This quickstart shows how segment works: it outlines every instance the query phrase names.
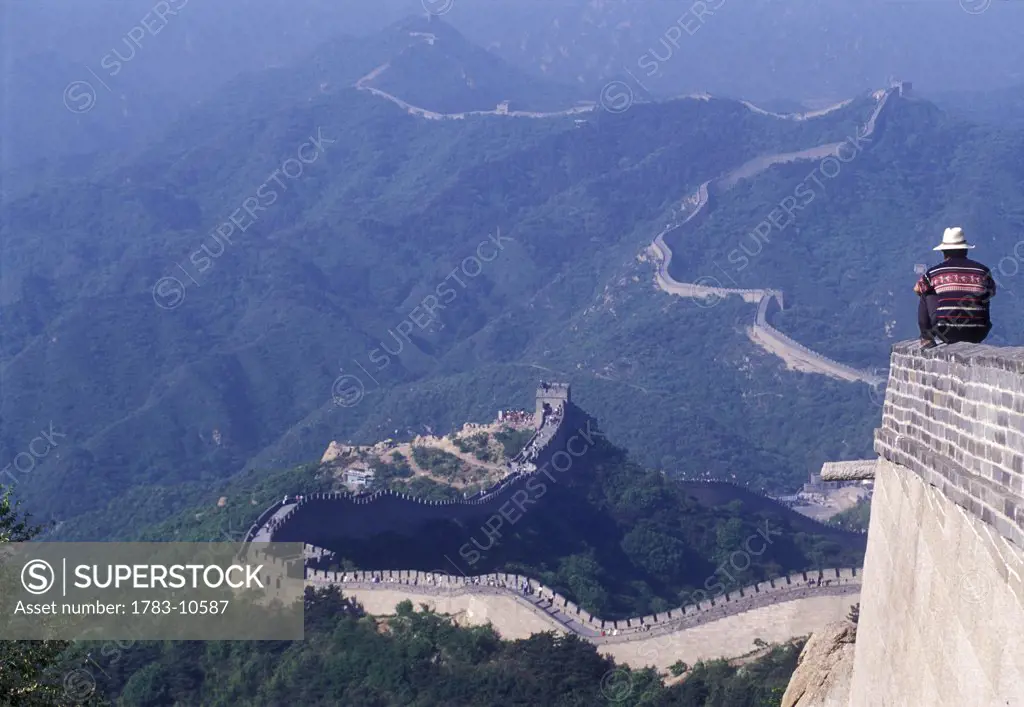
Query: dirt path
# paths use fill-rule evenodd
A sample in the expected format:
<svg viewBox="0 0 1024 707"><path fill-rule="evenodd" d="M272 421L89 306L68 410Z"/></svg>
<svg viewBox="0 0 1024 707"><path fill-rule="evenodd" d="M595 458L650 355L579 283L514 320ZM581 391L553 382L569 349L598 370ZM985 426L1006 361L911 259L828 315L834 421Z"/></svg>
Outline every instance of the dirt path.
<svg viewBox="0 0 1024 707"><path fill-rule="evenodd" d="M442 439L437 442L419 443L414 445L410 443L401 443L389 451L388 455L396 452L404 457L414 475L437 479L434 475L417 464L413 452L413 446L441 450L456 457L474 471L482 471L489 476L497 475L499 479L508 473L508 468L497 464L485 462L463 452L448 440ZM466 484L457 479L447 479L443 481L455 487L465 486Z"/></svg>
<svg viewBox="0 0 1024 707"><path fill-rule="evenodd" d="M451 441L446 438L441 439L421 446L428 446L432 448L439 449L456 457L468 465L473 467L485 469L489 471L504 474L508 472L507 467L495 463L483 461L472 455L462 451Z"/></svg>

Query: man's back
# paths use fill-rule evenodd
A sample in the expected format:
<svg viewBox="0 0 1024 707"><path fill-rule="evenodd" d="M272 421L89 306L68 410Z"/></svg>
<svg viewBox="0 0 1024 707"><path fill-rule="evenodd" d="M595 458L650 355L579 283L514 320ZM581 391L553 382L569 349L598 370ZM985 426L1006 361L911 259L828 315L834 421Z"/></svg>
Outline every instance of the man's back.
<svg viewBox="0 0 1024 707"><path fill-rule="evenodd" d="M934 297L934 320L940 337L949 341L972 340L991 329L989 301L995 293L995 284L989 269L984 265L966 257L947 257L943 262L928 269L923 278L930 299Z"/></svg>

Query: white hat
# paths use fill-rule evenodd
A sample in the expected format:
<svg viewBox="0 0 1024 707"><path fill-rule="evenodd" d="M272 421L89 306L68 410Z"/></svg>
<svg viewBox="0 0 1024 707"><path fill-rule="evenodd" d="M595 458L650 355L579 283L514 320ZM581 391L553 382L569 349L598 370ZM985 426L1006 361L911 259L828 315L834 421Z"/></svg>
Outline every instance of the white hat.
<svg viewBox="0 0 1024 707"><path fill-rule="evenodd" d="M954 250L958 250L974 248L975 246L967 243L962 227L951 227L944 230L942 243L934 248L935 251Z"/></svg>

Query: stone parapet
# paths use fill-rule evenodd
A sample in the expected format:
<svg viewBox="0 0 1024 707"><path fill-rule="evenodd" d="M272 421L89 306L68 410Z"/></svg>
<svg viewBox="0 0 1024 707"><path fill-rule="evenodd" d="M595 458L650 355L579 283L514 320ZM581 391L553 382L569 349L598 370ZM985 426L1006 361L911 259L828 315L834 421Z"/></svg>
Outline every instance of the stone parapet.
<svg viewBox="0 0 1024 707"><path fill-rule="evenodd" d="M999 534L1020 548L1024 548L1024 348L999 348L983 345L955 344L922 351L916 341L894 345L881 427L875 431L875 449L882 458L913 471L968 512L994 527Z"/></svg>
<svg viewBox="0 0 1024 707"><path fill-rule="evenodd" d="M791 575L773 578L693 604L646 616L615 620L601 619L583 610L575 603L536 580L519 575L496 573L472 577L413 571L329 571L307 568L306 580L313 586L336 585L344 589L393 591L400 588L405 592L432 596L474 594L488 595L507 594L530 606L532 611L543 614L560 627L600 644L627 641L635 634L663 635L767 606L816 596L857 594L860 590L861 578L859 568L832 568L799 572Z"/></svg>
<svg viewBox="0 0 1024 707"><path fill-rule="evenodd" d="M822 481L845 481L868 480L874 479L877 465L877 459L861 460L837 462L827 462L823 464L820 475Z"/></svg>

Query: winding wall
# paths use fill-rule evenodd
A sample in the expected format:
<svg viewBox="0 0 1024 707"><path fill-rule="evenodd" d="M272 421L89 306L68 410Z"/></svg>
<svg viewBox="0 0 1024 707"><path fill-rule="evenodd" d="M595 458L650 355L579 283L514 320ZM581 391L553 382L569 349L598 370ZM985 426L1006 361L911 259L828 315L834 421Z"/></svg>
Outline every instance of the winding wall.
<svg viewBox="0 0 1024 707"><path fill-rule="evenodd" d="M882 383L886 379L871 372L858 370L817 353L793 340L768 323L768 307L774 300L781 310L784 304L782 292L768 289L739 289L707 286L699 282L686 283L675 280L669 272L672 254L664 239L665 234L686 227L694 228L700 225L713 207L715 195L725 193L743 179L750 178L774 166L793 162L818 160L836 154L844 142L821 145L801 151L763 156L749 161L720 177L703 183L686 201L688 208L685 216L681 222L669 225L655 237L651 250L659 261L656 276L657 287L670 294L702 299L738 296L747 302L759 304L751 332L751 339L767 351L779 356L795 368L830 376L838 379L875 385ZM871 139L874 135L881 116L892 94L899 89L893 88L876 94L878 104L864 127L862 139ZM804 115L801 119L808 119L817 115L824 115L844 104L839 104L826 111Z"/></svg>
<svg viewBox="0 0 1024 707"><path fill-rule="evenodd" d="M688 201L693 205L681 223L668 226L654 238L652 249L660 261L656 277L659 288L670 294L702 299L738 296L751 303L760 303L750 335L753 341L770 353L779 356L793 368L830 376L842 380L878 385L885 379L871 372L858 370L817 353L802 345L768 324L764 309L771 299L777 300L781 310L783 304L782 293L773 290L725 288L675 281L669 273L672 252L663 239L667 233L686 226L696 226L708 213L711 192L723 193L743 179L750 178L774 166L795 162L817 160L835 154L844 142L820 145L800 151L762 156L749 161L720 177L703 183ZM353 87L365 91L395 104L411 115L431 120L462 119L472 116L496 116L538 118L552 118L595 111L600 106L592 104L552 112L493 110L470 111L455 113L439 113L416 106L369 84L391 67L386 62L360 78ZM737 101L752 112L785 120L804 121L827 115L850 104L852 98L821 110L795 114L779 114L766 111L746 101ZM877 93L878 105L865 125L862 138L869 139L874 135L879 118L891 95L900 89L896 87ZM678 100L711 100L710 95L686 97ZM434 39L421 33L410 34L432 44Z"/></svg>
<svg viewBox="0 0 1024 707"><path fill-rule="evenodd" d="M297 501L286 498L267 509L247 535L246 542L303 542L307 583L318 586L338 585L361 602L370 613L391 614L399 601L426 602L443 613L460 613L476 623L491 621L504 637L515 638L549 630L574 633L600 646L618 660L634 666L653 665L663 668L680 659L686 662L745 654L754 640L781 641L806 634L828 622L842 618L857 599L860 584L859 569L835 569L799 573L767 581L664 612L614 622L591 615L565 597L527 577L498 573L473 578L417 571L330 572L315 567L329 558L327 543L341 538L359 540L385 532L412 535L426 521L439 520L463 522L489 514L494 518L549 463L558 471L568 470L555 461L558 454L581 457L580 445L570 446L569 441L578 434L588 449L597 433L591 426L592 419L570 402L552 401L541 388L537 400L556 402L556 408L543 415L539 430L513 462L527 471L515 472L478 496L454 501L429 501L386 490L370 494L312 494ZM741 490L751 513L767 508L790 514L797 532L818 532L840 539L856 535L806 519L769 498L730 482L681 481L688 494L709 507L734 501Z"/></svg>
<svg viewBox="0 0 1024 707"><path fill-rule="evenodd" d="M493 116L535 118L552 118L594 112L605 106L597 103L583 102L572 108L552 112L522 111L500 109L469 111L450 113L439 113L412 104L370 84L390 68L390 61L378 66L356 81L353 86L358 90L367 92L392 103L411 115L429 120L460 120L475 116ZM794 121L803 121L827 115L852 103L852 98L821 109L802 113L780 114L765 110L745 100L733 101L754 113L780 119ZM420 32L410 32L409 36L427 44L434 45L437 39L433 34ZM670 101L683 100L699 100L704 101L733 99L716 99L708 93L671 98ZM631 96L629 106L634 102ZM621 108L614 112L621 112ZM873 126L873 120L869 125Z"/></svg>
<svg viewBox="0 0 1024 707"><path fill-rule="evenodd" d="M391 615L396 604L407 599L417 605L424 602L439 612L464 615L472 624L491 622L504 638L522 638L541 631L572 633L593 643L620 661L637 667L652 665L664 669L679 659L689 663L723 657L733 657L749 650L755 639L781 641L809 633L827 622L842 618L858 600L860 588L859 569L828 569L817 572L805 572L770 580L721 595L713 599L646 616L611 622L589 614L570 600L528 577L498 573L473 578L412 571L346 572L307 571L307 583L313 586L338 586L359 601L370 614Z"/></svg>
<svg viewBox="0 0 1024 707"><path fill-rule="evenodd" d="M367 538L386 531L406 535L415 533L424 523L439 520L461 523L497 514L518 494L526 494L525 488L534 476L551 464L557 470L561 465L556 459L560 454L570 460L577 455L565 451L568 442L574 438L579 442L573 449L589 450L600 435L587 415L572 404L561 405L545 417L538 430L512 463L510 473L493 486L474 496L455 500L429 500L386 489L370 493L323 493L311 494L289 503L278 503L261 515L262 524L247 536L250 542L304 542L316 545L330 545L328 538ZM372 512L359 512L360 507L372 506Z"/></svg>

